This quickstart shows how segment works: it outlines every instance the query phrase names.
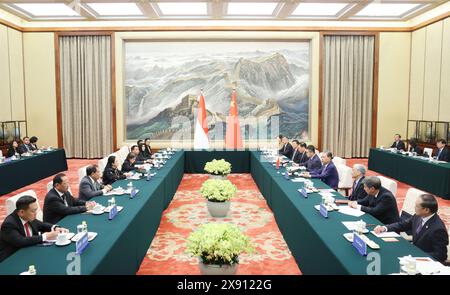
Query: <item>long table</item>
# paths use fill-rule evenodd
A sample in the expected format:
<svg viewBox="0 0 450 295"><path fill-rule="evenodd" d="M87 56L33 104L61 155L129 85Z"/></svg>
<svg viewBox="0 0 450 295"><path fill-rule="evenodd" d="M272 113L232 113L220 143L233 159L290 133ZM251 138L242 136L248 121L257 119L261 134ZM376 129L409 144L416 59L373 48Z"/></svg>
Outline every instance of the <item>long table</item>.
<svg viewBox="0 0 450 295"><path fill-rule="evenodd" d="M97 215L81 214L67 216L58 223L72 232L76 232L76 226L83 221L87 222L89 231L97 232L98 235L80 257L80 274L84 275L91 274L135 274L139 267L156 233L164 210L170 202L181 180L184 170L184 152L177 152L157 173L149 182L144 179L132 181L134 187L140 191L135 198L130 199L129 195L115 196L116 204L125 208L112 220L108 221L108 214ZM50 246L35 246L21 249L0 263L0 274L18 274L28 269L28 265L35 265L37 270L38 274L66 274L74 268L73 254L75 250L75 242L66 247ZM111 197L101 196L95 198L95 201L105 206ZM122 180L114 183L113 187L119 186L126 188L130 180Z"/></svg>
<svg viewBox="0 0 450 295"><path fill-rule="evenodd" d="M341 222L362 220L369 224L381 224L378 220L369 214L365 214L359 218L342 214L337 212L329 212L329 217L325 220L313 206L320 204L321 198L319 193L308 194L308 199L301 197L298 191L300 184L285 179L281 173L286 172L283 167L278 174L274 166L262 158L260 152L251 152L250 165L253 178L272 210L279 228L303 274L354 274L361 275L370 273L373 259L379 259L381 269L379 274L387 274L399 272L399 263L397 257L409 255L424 257L430 257L425 252L401 238L396 242L386 242L368 233L368 237L381 246L380 250L372 250L368 248L368 256L370 260L358 254L355 248L342 236L349 231ZM317 179L312 179L316 188L330 188L321 181ZM337 199L345 199L342 195L338 194Z"/></svg>
<svg viewBox="0 0 450 295"><path fill-rule="evenodd" d="M401 238L396 243L387 243L369 234L369 237L380 245L382 249L375 251L369 249L369 257L372 261L368 261L366 257L360 256L352 246L342 235L348 231L341 221L356 221L361 219L369 224L379 224L378 220L366 213L360 219L330 211L328 219L324 219L313 206L320 203L321 197L318 193L310 194L307 199L301 197L297 191L301 184L286 180L270 163L263 160L259 152L253 151L229 151L226 156L228 160L235 155L242 160L248 157L249 163L242 173L251 173L260 190L273 212L279 228L303 274L367 274L374 259L378 259L382 275L399 271L398 257L410 254L414 256L429 257L426 253ZM130 199L126 196L116 197L116 203L124 208L113 221L109 221L107 214L96 216L85 214L67 216L59 223L74 232L83 219L88 223L89 230L100 233L81 256L81 274L132 274L136 273L157 230L163 211L171 201L184 173L203 173L203 165L191 166L187 172L184 164L196 162L197 152L177 152L157 174L148 182L144 180L133 181L135 187L140 190L136 198ZM39 274L66 274L71 262L67 255L75 251L75 244L60 248L54 245L46 247L38 246L21 249L0 264L0 274L17 274L26 270L29 265L34 264ZM224 152L203 151L202 158L220 158ZM106 206L108 197L101 196L94 200ZM319 180L313 180L317 188L328 188ZM125 187L129 180L115 182L114 187L120 186ZM241 167L234 167L232 172ZM336 198L344 198L340 195Z"/></svg>
<svg viewBox="0 0 450 295"><path fill-rule="evenodd" d="M393 178L397 180L408 184L417 188L434 194L446 199L450 199L450 163L439 163L429 162L428 159L420 157L413 157L378 149L371 149L369 155L368 169L372 170Z"/></svg>
<svg viewBox="0 0 450 295"><path fill-rule="evenodd" d="M64 149L58 149L53 151L45 152L41 154L35 154L29 157L22 157L21 159L4 163L0 163L0 196L6 194L50 176L68 169L67 164L66 157Z"/></svg>

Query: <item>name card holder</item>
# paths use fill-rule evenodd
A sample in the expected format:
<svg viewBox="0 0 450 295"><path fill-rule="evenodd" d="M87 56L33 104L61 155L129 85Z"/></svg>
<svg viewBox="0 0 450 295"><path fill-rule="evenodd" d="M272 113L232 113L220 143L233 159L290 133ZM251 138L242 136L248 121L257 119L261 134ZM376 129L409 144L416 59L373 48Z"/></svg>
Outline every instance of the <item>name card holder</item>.
<svg viewBox="0 0 450 295"><path fill-rule="evenodd" d="M77 255L81 255L87 247L89 245L88 238L88 233L86 232L84 232L82 236L76 241L76 253Z"/></svg>
<svg viewBox="0 0 450 295"><path fill-rule="evenodd" d="M366 243L358 234L354 233L353 236L353 240L352 244L355 249L356 247L356 249L360 255L365 256L367 256L367 245Z"/></svg>
<svg viewBox="0 0 450 295"><path fill-rule="evenodd" d="M308 196L305 186L301 187L303 188L298 189L298 190L300 194L300 196L301 196L306 199L307 197L308 199Z"/></svg>
<svg viewBox="0 0 450 295"><path fill-rule="evenodd" d="M139 190L137 190L133 187L130 193L130 199L136 198L134 197L137 195L138 191Z"/></svg>
<svg viewBox="0 0 450 295"><path fill-rule="evenodd" d="M325 205L323 203L321 204L320 205L320 209L319 211L321 215L325 218L328 218L328 211Z"/></svg>
<svg viewBox="0 0 450 295"><path fill-rule="evenodd" d="M111 220L115 218L115 217L118 213L117 205L113 205L110 210L109 212L109 216L108 219Z"/></svg>

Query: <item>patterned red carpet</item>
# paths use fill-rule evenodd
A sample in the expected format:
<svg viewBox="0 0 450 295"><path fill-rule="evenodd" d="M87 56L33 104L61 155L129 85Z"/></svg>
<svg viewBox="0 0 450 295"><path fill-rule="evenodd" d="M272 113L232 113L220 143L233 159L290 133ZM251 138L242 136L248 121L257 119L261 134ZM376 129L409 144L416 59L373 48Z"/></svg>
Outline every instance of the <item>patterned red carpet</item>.
<svg viewBox="0 0 450 295"><path fill-rule="evenodd" d="M184 252L186 239L190 232L200 224L215 220L209 217L204 200L200 197L198 190L206 177L206 175L185 175L172 202L164 214L156 236L142 264L138 274L199 274L196 258L191 257ZM251 255L242 255L238 274L301 274L281 235L271 212L249 174L230 175L230 180L237 185L239 193L233 204L230 218L223 221L238 224L251 238L256 247L256 252ZM49 177L45 179L4 196L0 197L0 224L6 216L5 200L9 197L27 190L33 190L37 193L41 207L46 193L46 185L53 177ZM80 160L68 160L69 171L65 172L69 178L73 195L78 196L78 169L86 165L98 162L94 160ZM450 200L439 199L439 214L449 228L450 225ZM398 182L397 200L400 210L409 186L403 183ZM356 163L367 165L367 159L347 159L347 165L351 166ZM367 175L376 175L376 172L369 171Z"/></svg>
<svg viewBox="0 0 450 295"><path fill-rule="evenodd" d="M300 274L298 267L287 246L278 228L273 215L263 197L259 191L250 174L234 174L229 176L229 180L233 182L238 188L238 193L231 203L231 211L228 218L211 218L206 207L206 200L201 197L199 190L203 182L208 179L208 175L196 174L185 174L176 194L173 200L163 215L160 226L145 259L141 265L138 274L200 274L198 267L198 261L196 257L192 257L185 253L186 241L189 234L201 224L212 222L228 222L238 225L251 240L256 250L253 254L245 254L240 256L240 262L238 274L254 275L275 274Z"/></svg>

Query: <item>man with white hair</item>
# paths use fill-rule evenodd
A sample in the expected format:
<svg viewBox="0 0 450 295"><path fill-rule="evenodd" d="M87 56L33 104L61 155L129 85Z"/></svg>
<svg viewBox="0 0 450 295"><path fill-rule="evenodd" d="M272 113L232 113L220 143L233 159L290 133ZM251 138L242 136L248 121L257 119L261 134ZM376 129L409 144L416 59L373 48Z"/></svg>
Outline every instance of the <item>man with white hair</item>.
<svg viewBox="0 0 450 295"><path fill-rule="evenodd" d="M357 201L361 199L364 199L367 195L366 191L364 189L363 180L365 179L365 175L367 170L365 166L361 164L356 164L353 166L352 173L352 177L354 180L352 190L352 192L348 199L351 201Z"/></svg>

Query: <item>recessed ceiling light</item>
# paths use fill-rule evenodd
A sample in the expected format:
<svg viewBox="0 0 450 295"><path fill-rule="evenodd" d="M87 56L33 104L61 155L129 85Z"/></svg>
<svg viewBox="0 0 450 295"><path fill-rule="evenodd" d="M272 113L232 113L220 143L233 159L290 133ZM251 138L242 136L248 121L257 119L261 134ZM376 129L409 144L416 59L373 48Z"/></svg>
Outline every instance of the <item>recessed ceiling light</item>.
<svg viewBox="0 0 450 295"><path fill-rule="evenodd" d="M66 5L62 3L15 3L11 6L15 7L14 6L30 14L30 15L39 17L40 16L79 16L79 14Z"/></svg>
<svg viewBox="0 0 450 295"><path fill-rule="evenodd" d="M419 6L424 5L421 3L371 3L364 8L355 15L358 16L365 16L386 17L398 17L411 10Z"/></svg>
<svg viewBox="0 0 450 295"><path fill-rule="evenodd" d="M143 15L142 11L139 8L135 3L85 3L100 16L139 16Z"/></svg>
<svg viewBox="0 0 450 295"><path fill-rule="evenodd" d="M157 3L160 10L163 15L207 15L207 6L205 2L165 2L163 3Z"/></svg>
<svg viewBox="0 0 450 295"><path fill-rule="evenodd" d="M227 15L264 15L268 16L272 15L274 11L278 4L279 3L273 2L258 3L256 2L229 2L228 5Z"/></svg>
<svg viewBox="0 0 450 295"><path fill-rule="evenodd" d="M294 16L335 16L350 3L300 3L296 8L292 14Z"/></svg>

